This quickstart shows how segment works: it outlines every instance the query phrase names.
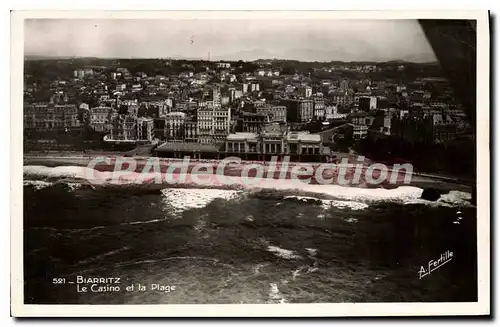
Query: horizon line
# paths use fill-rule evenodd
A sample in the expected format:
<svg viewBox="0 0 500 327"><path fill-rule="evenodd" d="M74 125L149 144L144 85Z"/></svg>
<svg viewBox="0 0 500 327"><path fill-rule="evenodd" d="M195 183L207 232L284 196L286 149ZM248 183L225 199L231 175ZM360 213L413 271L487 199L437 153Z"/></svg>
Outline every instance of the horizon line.
<svg viewBox="0 0 500 327"><path fill-rule="evenodd" d="M380 63L401 62L415 64L424 64L439 63L439 60L417 62L419 61L410 61L402 59L380 60L358 60L354 61L332 60L328 61L320 60L307 60L307 61L295 59L277 58L260 58L252 60L234 59L226 59L208 60L205 58L173 57L107 57L85 56L53 56L47 55L25 54L24 57L24 61L67 59L91 59L114 60L168 60L191 61L216 62L236 62L240 61L244 62L267 61L293 61L305 63L329 63L333 62L350 63L358 63L363 62L376 63ZM27 57L38 57L40 58L27 59Z"/></svg>

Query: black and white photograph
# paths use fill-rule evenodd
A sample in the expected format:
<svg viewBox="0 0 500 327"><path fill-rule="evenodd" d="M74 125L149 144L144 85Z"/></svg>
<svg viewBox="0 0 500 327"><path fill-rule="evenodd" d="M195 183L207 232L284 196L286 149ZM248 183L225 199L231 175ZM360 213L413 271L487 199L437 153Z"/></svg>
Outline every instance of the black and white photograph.
<svg viewBox="0 0 500 327"><path fill-rule="evenodd" d="M490 313L489 16L487 11L393 12L280 12L276 11L104 12L12 12L12 193L12 311L14 316L95 314L91 305L104 305L100 315L143 316L251 315L255 316L450 315L484 315ZM231 305L218 310L210 311L210 305Z"/></svg>

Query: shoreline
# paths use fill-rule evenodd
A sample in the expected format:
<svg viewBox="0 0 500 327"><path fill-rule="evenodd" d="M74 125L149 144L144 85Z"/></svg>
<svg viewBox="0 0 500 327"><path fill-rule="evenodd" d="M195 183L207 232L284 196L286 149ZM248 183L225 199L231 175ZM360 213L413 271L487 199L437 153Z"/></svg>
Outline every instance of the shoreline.
<svg viewBox="0 0 500 327"><path fill-rule="evenodd" d="M410 183L383 183L376 185L371 185L364 183L350 183L343 185L336 182L327 185L335 185L358 188L376 188L393 189L402 186L409 186L418 187L424 189L431 188L443 193L455 190L464 192L473 193L474 186L469 183L464 183L448 177L428 174L412 173ZM23 166L35 166L56 167L67 166L86 167L92 158L107 156L107 154L102 153L90 156L50 156L46 154L41 156L26 154L23 158ZM250 164L261 164L265 167L268 163L264 162L248 161L241 161L240 167L229 169L229 174L224 173L221 175L230 176L235 176L234 170L238 176L238 170L243 166ZM178 163L184 161L181 159L159 158L162 165L167 166L172 163ZM215 165L223 160L201 159L190 159L190 162L199 163L212 163ZM146 160L152 157L128 157L129 159L140 160ZM290 162L288 168L305 163L297 162ZM166 187L173 184L169 183L156 184L160 187ZM105 167L102 170L96 167L96 171L109 171L109 167ZM322 163L310 163L313 165L319 165ZM143 182L144 186L152 184ZM222 185L212 185L215 187ZM137 187L141 184L135 184ZM284 179L290 180L288 177ZM274 179L268 176L269 179Z"/></svg>

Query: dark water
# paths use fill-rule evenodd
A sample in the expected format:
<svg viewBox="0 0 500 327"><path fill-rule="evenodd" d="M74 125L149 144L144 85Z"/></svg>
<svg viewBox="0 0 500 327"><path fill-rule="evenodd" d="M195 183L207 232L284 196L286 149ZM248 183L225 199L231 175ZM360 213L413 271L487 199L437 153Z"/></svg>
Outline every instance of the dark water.
<svg viewBox="0 0 500 327"><path fill-rule="evenodd" d="M123 304L190 303L262 303L448 301L477 301L476 248L476 208L435 207L419 204L373 203L364 210L322 206L318 203L284 199L284 192L236 193L229 199L215 198L209 191L172 189L161 192L136 192L107 189L96 190L86 189L70 190L64 183L37 190L32 186L24 186L24 239L25 303L36 304L61 303ZM121 290L113 292L77 292L77 276L120 278L120 284L98 283L98 286L119 286ZM453 259L431 274L419 279L418 270L432 259L437 260L444 251L453 251ZM150 289L152 284L175 286L170 292ZM53 284L53 278L64 278L64 284ZM462 211L460 224L455 224L458 210ZM138 291L137 284L147 285L146 291ZM134 291L127 291L127 286L134 283ZM187 205L198 200L198 207ZM90 288L92 283L78 285ZM220 191L223 196L232 191Z"/></svg>

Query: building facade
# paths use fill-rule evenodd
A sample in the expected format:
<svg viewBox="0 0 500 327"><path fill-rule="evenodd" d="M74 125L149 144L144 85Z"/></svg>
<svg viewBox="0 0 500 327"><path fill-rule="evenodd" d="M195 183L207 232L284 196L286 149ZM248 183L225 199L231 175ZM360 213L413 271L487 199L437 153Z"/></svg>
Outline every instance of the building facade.
<svg viewBox="0 0 500 327"><path fill-rule="evenodd" d="M111 140L137 140L136 118L129 116L118 115L111 124L110 131L110 136Z"/></svg>
<svg viewBox="0 0 500 327"><path fill-rule="evenodd" d="M323 119L325 116L325 101L323 97L314 97L313 100L314 109L313 113L313 117L317 119Z"/></svg>
<svg viewBox="0 0 500 327"><path fill-rule="evenodd" d="M164 136L167 141L172 142L176 142L183 141L184 137L184 127L186 118L186 114L182 112L172 112L165 115L165 121Z"/></svg>
<svg viewBox="0 0 500 327"><path fill-rule="evenodd" d="M305 87L301 87L301 95L306 98L308 98L312 96L312 87L308 86L303 86Z"/></svg>
<svg viewBox="0 0 500 327"><path fill-rule="evenodd" d="M230 108L207 107L198 109L197 116L197 134L199 143L206 144L224 142L230 131L231 112Z"/></svg>
<svg viewBox="0 0 500 327"><path fill-rule="evenodd" d="M53 130L77 127L81 125L78 119L78 110L76 105L70 104L57 105L45 103L35 104L25 105L23 118L24 125L23 127L27 129L46 130Z"/></svg>
<svg viewBox="0 0 500 327"><path fill-rule="evenodd" d="M332 101L333 104L339 106L346 106L352 104L354 100L353 96L347 91L331 91L333 92L329 92L328 96Z"/></svg>
<svg viewBox="0 0 500 327"><path fill-rule="evenodd" d="M291 99L287 100L282 100L282 104L287 107L287 122L307 122L311 120L314 116L314 107L313 100L309 99Z"/></svg>
<svg viewBox="0 0 500 327"><path fill-rule="evenodd" d="M199 142L198 141L197 126L197 122L192 120L186 120L184 124L184 142L191 143Z"/></svg>
<svg viewBox="0 0 500 327"><path fill-rule="evenodd" d="M286 123L287 121L287 107L283 105L276 105L266 104L268 105L260 106L256 107L256 112L260 114L265 114L269 117L269 121L272 122L279 122Z"/></svg>
<svg viewBox="0 0 500 327"><path fill-rule="evenodd" d="M344 79L339 82L339 91L344 92L348 90L349 88L349 84L348 80L347 80Z"/></svg>
<svg viewBox="0 0 500 327"><path fill-rule="evenodd" d="M255 154L260 153L260 141L258 133L247 133L241 132L239 133L229 134L226 139L225 146L226 152L235 154L242 153L246 153Z"/></svg>
<svg viewBox="0 0 500 327"><path fill-rule="evenodd" d="M358 106L359 110L364 111L369 111L377 109L377 97L373 96L360 96L358 100Z"/></svg>
<svg viewBox="0 0 500 327"><path fill-rule="evenodd" d="M165 129L166 119L164 118L154 118L154 129L155 137L163 141L166 139L165 136Z"/></svg>
<svg viewBox="0 0 500 327"><path fill-rule="evenodd" d="M74 76L75 78L82 79L87 76L92 76L94 72L93 71L92 69L78 69L74 71Z"/></svg>
<svg viewBox="0 0 500 327"><path fill-rule="evenodd" d="M360 140L366 138L368 135L368 126L366 125L348 124L349 128L349 132L350 136L353 140Z"/></svg>
<svg viewBox="0 0 500 327"><path fill-rule="evenodd" d="M110 127L110 123L113 118L114 114L113 108L109 107L95 107L90 109L90 126L96 131L101 132L105 132L109 131Z"/></svg>
<svg viewBox="0 0 500 327"><path fill-rule="evenodd" d="M429 144L442 143L450 140L454 140L460 133L460 126L459 121L452 118L446 115L438 114L425 117L417 117L407 115L401 118L396 116L392 117L390 130L391 135L410 143L420 143Z"/></svg>
<svg viewBox="0 0 500 327"><path fill-rule="evenodd" d="M144 141L149 141L149 142L153 141L154 137L154 122L152 118L147 118L141 117L137 119L137 140Z"/></svg>
<svg viewBox="0 0 500 327"><path fill-rule="evenodd" d="M289 132L286 137L286 154L295 155L321 155L323 152L323 146L321 140L321 136L318 134L311 134L308 132Z"/></svg>
<svg viewBox="0 0 500 327"><path fill-rule="evenodd" d="M273 156L282 157L286 155L296 158L301 156L305 159L314 157L319 158L324 154L324 147L319 134L312 134L308 132L291 132L285 127L279 124L274 123L266 126L264 130L260 133L247 133L243 132L230 134L226 139L225 146L225 150L227 154L238 155L242 154L257 159L269 159Z"/></svg>
<svg viewBox="0 0 500 327"><path fill-rule="evenodd" d="M252 113L246 112L242 114L242 128L243 132L257 133L261 133L260 132L267 123L269 123L269 118L267 114L265 113Z"/></svg>

